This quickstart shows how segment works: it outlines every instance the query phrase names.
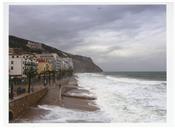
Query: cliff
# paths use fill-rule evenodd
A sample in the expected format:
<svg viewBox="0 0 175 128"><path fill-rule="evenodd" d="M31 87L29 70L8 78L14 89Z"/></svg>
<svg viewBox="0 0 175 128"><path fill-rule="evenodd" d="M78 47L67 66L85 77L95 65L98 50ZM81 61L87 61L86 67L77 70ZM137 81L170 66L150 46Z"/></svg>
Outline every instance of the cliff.
<svg viewBox="0 0 175 128"><path fill-rule="evenodd" d="M74 66L74 71L77 72L102 72L102 69L95 64L92 60L91 58L77 55L70 55L71 59L72 58Z"/></svg>
<svg viewBox="0 0 175 128"><path fill-rule="evenodd" d="M18 52L27 53L56 53L61 57L68 57L72 58L74 66L74 72L102 72L102 69L94 63L92 59L88 57L77 55L75 55L68 53L62 51L52 47L44 44L42 43L32 41L9 35L9 48L17 48L19 49ZM41 47L27 47L28 41L33 43L35 46L35 44L39 46Z"/></svg>

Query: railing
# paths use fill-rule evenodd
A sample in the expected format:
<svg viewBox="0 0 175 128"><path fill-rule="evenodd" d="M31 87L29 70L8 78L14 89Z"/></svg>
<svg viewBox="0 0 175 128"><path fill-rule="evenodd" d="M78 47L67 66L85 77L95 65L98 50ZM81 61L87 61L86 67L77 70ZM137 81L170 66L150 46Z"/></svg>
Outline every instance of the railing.
<svg viewBox="0 0 175 128"><path fill-rule="evenodd" d="M18 78L14 76L9 76L9 98L12 99L15 97L20 95L26 93L34 92L35 90L40 88L41 87L45 86L49 86L53 85L56 81L57 80L63 79L63 78L67 77L72 76L73 72L69 70L67 71L61 71L57 72L51 71L47 71L40 74L33 76L35 77L30 77L28 76L24 78Z"/></svg>
<svg viewBox="0 0 175 128"><path fill-rule="evenodd" d="M43 86L43 82L42 79L40 79L36 77L32 79L31 78L31 82L30 85L31 83L30 89L29 87L28 78L16 78L13 76L14 77L10 77L9 84L9 98L12 99L17 96L18 96L22 94L33 92ZM29 92L28 88L29 89L31 90Z"/></svg>

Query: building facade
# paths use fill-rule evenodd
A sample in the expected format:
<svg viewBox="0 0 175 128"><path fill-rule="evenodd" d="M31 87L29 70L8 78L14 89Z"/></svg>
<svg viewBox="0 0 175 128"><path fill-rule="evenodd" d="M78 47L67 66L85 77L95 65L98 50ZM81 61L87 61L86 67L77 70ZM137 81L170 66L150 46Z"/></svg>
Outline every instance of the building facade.
<svg viewBox="0 0 175 128"><path fill-rule="evenodd" d="M17 77L22 77L24 75L23 72L24 71L23 66L23 58L19 55L10 54L9 57L9 75Z"/></svg>
<svg viewBox="0 0 175 128"><path fill-rule="evenodd" d="M58 56L59 55L55 53L51 53L54 58L55 62L55 71L59 71L61 69L62 59L62 58Z"/></svg>
<svg viewBox="0 0 175 128"><path fill-rule="evenodd" d="M33 43L35 42L28 41L27 45L26 46L30 48L37 49L42 49L42 44L38 43Z"/></svg>
<svg viewBox="0 0 175 128"><path fill-rule="evenodd" d="M68 70L73 69L73 64L72 59L67 57L68 58L63 58L59 57L56 53L47 53L45 54L9 54L9 75L21 78L24 77L26 77L26 69L28 69L32 67L32 69L36 69L37 73L39 74L43 73L47 71L54 71L59 72L61 70Z"/></svg>
<svg viewBox="0 0 175 128"><path fill-rule="evenodd" d="M38 59L37 72L38 74L42 74L48 71L53 71L53 68L51 64L44 60L40 59Z"/></svg>
<svg viewBox="0 0 175 128"><path fill-rule="evenodd" d="M33 68L34 69L38 68L37 67L37 63L38 63L36 58L35 55L29 54L9 54L9 75L16 77L23 78L21 77L26 77L25 71L29 66Z"/></svg>
<svg viewBox="0 0 175 128"><path fill-rule="evenodd" d="M73 65L72 58L62 58L62 66L61 66L63 70L66 70L73 69Z"/></svg>
<svg viewBox="0 0 175 128"><path fill-rule="evenodd" d="M52 70L56 71L56 72L60 70L61 68L62 58L61 58L55 53L45 53L43 54L36 54L37 59L47 62L50 64L51 64L52 68Z"/></svg>

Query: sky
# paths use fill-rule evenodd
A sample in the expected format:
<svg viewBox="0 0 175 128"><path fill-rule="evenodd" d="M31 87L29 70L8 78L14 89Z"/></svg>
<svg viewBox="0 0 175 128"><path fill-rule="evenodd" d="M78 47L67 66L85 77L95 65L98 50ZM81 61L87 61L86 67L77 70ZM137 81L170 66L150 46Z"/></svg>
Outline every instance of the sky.
<svg viewBox="0 0 175 128"><path fill-rule="evenodd" d="M52 46L58 49L69 53L91 57L95 63L105 71L166 71L166 5L9 5L9 34L12 35L30 40L44 43L47 45Z"/></svg>

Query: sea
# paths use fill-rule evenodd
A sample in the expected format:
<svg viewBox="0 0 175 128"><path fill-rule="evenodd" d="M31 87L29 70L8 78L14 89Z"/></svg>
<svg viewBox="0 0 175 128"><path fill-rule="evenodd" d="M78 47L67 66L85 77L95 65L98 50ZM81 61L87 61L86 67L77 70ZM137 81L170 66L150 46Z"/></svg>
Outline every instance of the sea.
<svg viewBox="0 0 175 128"><path fill-rule="evenodd" d="M49 112L41 118L27 121L25 122L36 122L43 123L41 122L67 123L71 122L72 123L149 123L147 122L155 123L159 123L166 122L167 112L166 104L167 95L166 72L104 72L102 73L78 73L76 74L79 86L89 90L91 92L97 97L96 104L100 109L96 111L90 112L72 109L68 109L63 107L43 105L38 106L39 109L47 110Z"/></svg>

